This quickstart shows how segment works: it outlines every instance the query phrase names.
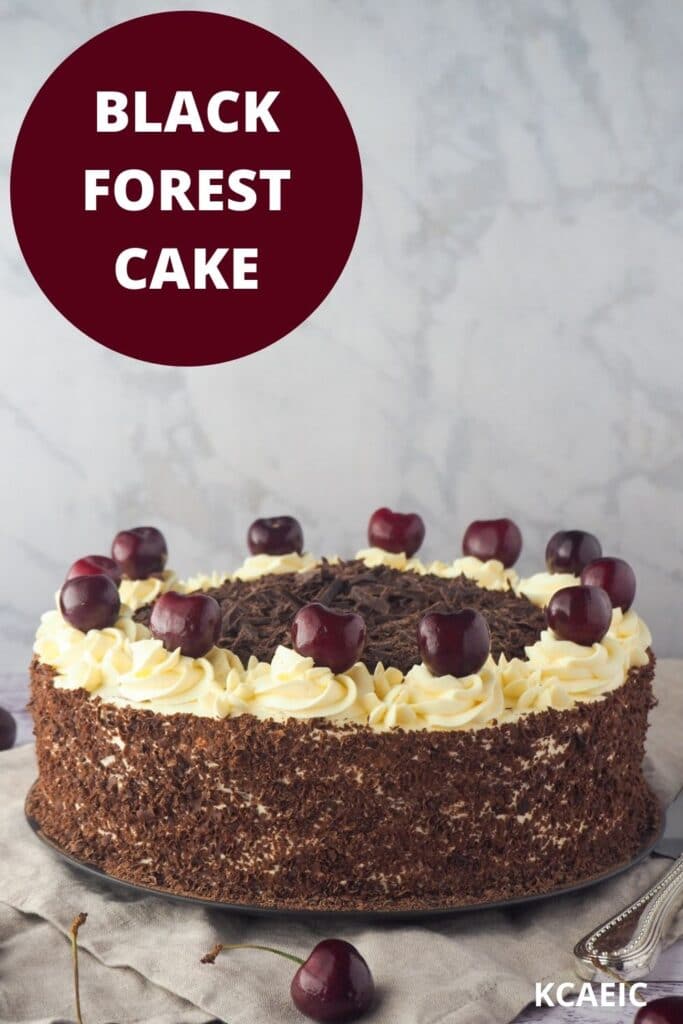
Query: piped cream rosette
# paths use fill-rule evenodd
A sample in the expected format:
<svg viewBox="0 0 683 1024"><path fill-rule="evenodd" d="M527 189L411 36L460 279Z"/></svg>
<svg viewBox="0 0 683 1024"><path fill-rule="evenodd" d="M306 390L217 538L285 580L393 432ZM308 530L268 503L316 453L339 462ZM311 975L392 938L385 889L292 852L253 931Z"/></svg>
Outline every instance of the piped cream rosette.
<svg viewBox="0 0 683 1024"><path fill-rule="evenodd" d="M262 554L246 558L241 567L234 574L215 572L208 574L198 574L180 582L176 589L186 593L214 589L233 579L248 581L254 580L266 575L278 575L288 573L304 573L320 566L320 559L306 552L300 555L295 552L283 555L272 555Z"/></svg>
<svg viewBox="0 0 683 1024"><path fill-rule="evenodd" d="M131 667L120 678L116 697L134 705L168 713L175 711L186 711L192 713L201 713L201 702L209 698L211 694L223 692L225 681L236 659L231 653L215 646L203 658L192 658L181 654L180 650L168 651L159 640L150 637L131 644Z"/></svg>
<svg viewBox="0 0 683 1024"><path fill-rule="evenodd" d="M512 569L506 569L500 561L494 559L485 561L469 556L459 558L450 563L436 561L426 564L415 557L409 558L403 553L397 554L375 547L360 550L355 557L360 560L369 568L384 566L400 571L414 572L420 575L433 575L443 578L452 578L463 576L474 581L482 588L495 591L515 590L518 583L517 573Z"/></svg>
<svg viewBox="0 0 683 1024"><path fill-rule="evenodd" d="M169 569L162 573L141 579L132 579L124 578L119 585L119 595L122 605L126 606L133 612L154 601L162 594L177 588L178 581L175 573Z"/></svg>
<svg viewBox="0 0 683 1024"><path fill-rule="evenodd" d="M384 671L379 665L373 677L364 664L358 663L344 673L334 674L329 668L315 665L311 658L304 658L291 649L279 645L270 664L251 659L246 670L237 659L227 677L225 688L215 699L213 693L204 705L207 712L218 717L248 713L260 718L271 718L282 721L291 718L303 719L322 718L338 721L367 722L369 711L377 704L376 686L381 684Z"/></svg>
<svg viewBox="0 0 683 1024"><path fill-rule="evenodd" d="M549 708L568 708L579 702L600 698L622 685L630 668L647 664L649 647L652 641L649 629L633 610L624 613L618 608L613 611L610 629L600 642L585 646L558 638L550 629L544 631L538 641L525 649L526 659L514 659L508 662L503 655L499 661L506 706L513 714Z"/></svg>
<svg viewBox="0 0 683 1024"><path fill-rule="evenodd" d="M567 587L578 586L582 583L579 578L571 574L565 573L551 573L544 571L520 580L517 587L517 592L528 599L532 603L538 607L545 608L556 592Z"/></svg>
<svg viewBox="0 0 683 1024"><path fill-rule="evenodd" d="M503 695L498 667L490 657L478 673L459 678L449 675L435 677L423 663L410 669L404 679L400 672L393 685L387 679L378 690L379 702L370 713L369 724L376 729L402 728L410 730L423 729L461 729L485 725L500 718L504 709Z"/></svg>
<svg viewBox="0 0 683 1024"><path fill-rule="evenodd" d="M550 707L561 709L573 706L578 701L584 701L603 696L622 684L625 677L626 652L617 639L607 634L600 643L584 646L557 638L550 630L545 630L537 643L525 649L526 660L514 659L509 662L503 657L500 664L505 703L510 710L517 713L533 710L543 710Z"/></svg>
<svg viewBox="0 0 683 1024"><path fill-rule="evenodd" d="M198 591L205 592L209 590L218 588L233 578L230 574L216 571L209 574L198 574L182 581L176 589L185 594L193 593Z"/></svg>
<svg viewBox="0 0 683 1024"><path fill-rule="evenodd" d="M652 637L649 629L643 620L631 609L625 613L618 607L613 612L612 621L608 635L616 639L624 649L627 668L636 667L641 667L647 664L649 659L648 651L652 643Z"/></svg>
<svg viewBox="0 0 683 1024"><path fill-rule="evenodd" d="M119 617L114 625L105 629L94 629L83 632L71 626L63 617L58 607L44 614L35 639L34 652L42 663L52 666L57 672L57 685L73 688L82 688L92 692L107 686L117 690L122 677L132 666L132 644L149 635L149 631L142 625L133 620L130 607L122 606Z"/></svg>
<svg viewBox="0 0 683 1024"><path fill-rule="evenodd" d="M285 555L275 555L261 554L248 557L234 575L234 578L245 581L256 579L268 574L302 573L313 569L320 565L321 560L308 553L300 554L293 552Z"/></svg>

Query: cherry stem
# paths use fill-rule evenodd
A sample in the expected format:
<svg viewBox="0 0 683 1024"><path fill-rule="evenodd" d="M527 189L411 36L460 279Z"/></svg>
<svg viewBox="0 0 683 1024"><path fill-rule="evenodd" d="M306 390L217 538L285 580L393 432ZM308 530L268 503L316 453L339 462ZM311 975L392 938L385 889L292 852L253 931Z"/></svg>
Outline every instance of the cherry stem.
<svg viewBox="0 0 683 1024"><path fill-rule="evenodd" d="M255 949L270 952L290 960L302 966L305 961L299 957L276 948L263 945L253 944L222 944L218 943L201 959L201 963L213 964L220 952L239 949Z"/></svg>
<svg viewBox="0 0 683 1024"><path fill-rule="evenodd" d="M72 923L70 931L73 965L73 975L75 995L77 1024L83 1024L80 1001L79 978L78 951L78 944L77 939L79 928L87 921L87 914L83 913L79 913Z"/></svg>

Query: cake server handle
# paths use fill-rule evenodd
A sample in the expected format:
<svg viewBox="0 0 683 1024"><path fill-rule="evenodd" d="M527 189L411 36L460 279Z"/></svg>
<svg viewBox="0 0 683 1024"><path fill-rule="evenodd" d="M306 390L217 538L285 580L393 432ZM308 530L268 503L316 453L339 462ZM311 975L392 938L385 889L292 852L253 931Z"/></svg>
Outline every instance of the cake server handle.
<svg viewBox="0 0 683 1024"><path fill-rule="evenodd" d="M618 979L627 981L642 978L652 970L659 954L667 926L683 904L683 856L680 856L658 882L619 913L582 938L574 948L575 966L578 976L585 980Z"/></svg>

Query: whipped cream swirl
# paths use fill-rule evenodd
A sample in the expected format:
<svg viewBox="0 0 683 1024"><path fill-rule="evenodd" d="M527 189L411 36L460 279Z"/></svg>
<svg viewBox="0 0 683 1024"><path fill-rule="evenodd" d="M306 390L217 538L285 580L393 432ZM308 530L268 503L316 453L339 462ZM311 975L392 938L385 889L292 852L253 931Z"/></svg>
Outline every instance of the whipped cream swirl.
<svg viewBox="0 0 683 1024"><path fill-rule="evenodd" d="M581 582L579 578L571 574L565 573L550 573L544 571L520 580L517 586L517 592L525 597L538 607L545 608L555 593L561 589L572 586L578 586Z"/></svg>
<svg viewBox="0 0 683 1024"><path fill-rule="evenodd" d="M486 725L502 716L504 705L499 669L490 657L479 673L460 678L449 675L435 677L424 664L414 666L407 674L404 681L398 681L381 695L380 703L369 713L369 725L379 729L401 728L410 730L423 729L460 729Z"/></svg>
<svg viewBox="0 0 683 1024"><path fill-rule="evenodd" d="M383 566L405 572L415 572L419 574L425 574L427 570L424 564L418 559L414 557L409 558L405 553L393 553L377 547L370 547L357 552L356 559L361 561L369 568Z"/></svg>
<svg viewBox="0 0 683 1024"><path fill-rule="evenodd" d="M502 656L500 663L506 706L514 711L542 710L549 707L566 708L578 702L601 697L623 684L626 673L626 654L624 646L608 633L601 642L586 646L559 639L551 630L545 630L537 643L525 649L527 660L515 659L509 662Z"/></svg>
<svg viewBox="0 0 683 1024"><path fill-rule="evenodd" d="M135 580L124 578L119 585L119 595L122 603L130 608L133 612L144 606L153 602L159 595L175 588L177 581L176 575L172 570L167 570L161 574Z"/></svg>
<svg viewBox="0 0 683 1024"><path fill-rule="evenodd" d="M432 563L428 568L428 572L448 578L463 576L474 581L482 588L493 591L516 590L519 578L514 569L506 569L501 561L494 559L484 561L472 556L465 556L456 560L449 565L438 562Z"/></svg>
<svg viewBox="0 0 683 1024"><path fill-rule="evenodd" d="M133 642L130 647L131 664L129 670L123 673L119 679L117 695L137 705L147 703L155 709L163 710L171 704L175 710L193 710L185 705L194 705L205 697L208 691L223 688L230 666L229 653L215 646L204 658L192 658L181 654L180 649L168 651L159 639L149 638Z"/></svg>
<svg viewBox="0 0 683 1024"><path fill-rule="evenodd" d="M247 712L261 718L273 718L283 721L288 718L307 719L321 717L334 720L367 721L368 703L373 703L375 682L366 667L360 663L352 667L348 672L335 675L329 668L315 665L312 659L302 657L293 650L279 645L270 664L258 662L253 658L245 671L235 666L227 679L224 692L217 697L213 705L213 713L222 716Z"/></svg>
<svg viewBox="0 0 683 1024"><path fill-rule="evenodd" d="M468 556L457 559L451 563L436 561L426 564L416 557L409 558L403 553L393 553L374 547L360 550L355 557L360 560L368 567L384 566L403 572L413 572L423 575L429 574L445 578L464 576L472 580L486 590L503 591L516 588L519 578L513 569L506 569L499 560L482 561L476 557Z"/></svg>
<svg viewBox="0 0 683 1024"><path fill-rule="evenodd" d="M180 582L177 588L181 593L187 594L199 591L205 592L211 589L217 589L232 578L229 574L215 571L209 574L197 574L187 579Z"/></svg>
<svg viewBox="0 0 683 1024"><path fill-rule="evenodd" d="M147 628L134 621L130 608L122 606L119 618L113 626L100 630L94 629L84 633L70 625L63 617L58 608L43 614L36 637L33 650L41 662L56 669L55 685L64 688L82 688L92 692L106 685L116 687L120 678L131 666L131 643L149 635Z"/></svg>
<svg viewBox="0 0 683 1024"><path fill-rule="evenodd" d="M315 568L320 565L321 560L306 552L300 555L294 552L282 555L276 555L260 554L246 558L243 564L234 574L234 578L245 581L252 580L268 574L282 574L296 572L305 572Z"/></svg>
<svg viewBox="0 0 683 1024"><path fill-rule="evenodd" d="M627 668L645 666L649 659L648 651L652 643L652 637L649 629L643 620L631 609L625 613L619 607L613 610L612 620L608 635L618 641L625 649Z"/></svg>

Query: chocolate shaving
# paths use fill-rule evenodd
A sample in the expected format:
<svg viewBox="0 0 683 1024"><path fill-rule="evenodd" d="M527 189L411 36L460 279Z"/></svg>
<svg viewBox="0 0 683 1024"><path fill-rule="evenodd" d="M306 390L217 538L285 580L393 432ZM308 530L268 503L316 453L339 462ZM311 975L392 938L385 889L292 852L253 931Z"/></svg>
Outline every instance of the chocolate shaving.
<svg viewBox="0 0 683 1024"><path fill-rule="evenodd" d="M476 608L487 618L491 634L493 656L525 657L524 648L534 643L545 626L544 614L524 597L518 597L511 591L488 591L463 576L451 579L399 571L383 566L369 569L359 560L332 565L325 562L315 570L299 574L267 575L253 581L230 581L208 592L220 602L223 615L220 645L232 650L246 663L252 654L262 661L271 661L278 644L291 645L290 632L292 620L298 609L309 602L317 601L339 610L359 612L367 623L367 641L363 659L371 670L380 662L406 672L420 660L416 637L418 621L428 611ZM148 622L150 609L146 607L135 616L141 621Z"/></svg>
<svg viewBox="0 0 683 1024"><path fill-rule="evenodd" d="M39 779L27 802L28 813L65 852L118 878L174 893L255 906L318 910L422 910L525 896L590 879L631 859L660 826L660 809L643 776L642 764L654 669L653 655L647 665L631 669L626 683L601 699L560 711L551 708L502 725L458 731L373 732L370 728L318 720L276 722L247 714L219 720L190 714L164 714L106 703L84 691L55 688L53 670L34 661L31 672Z"/></svg>

